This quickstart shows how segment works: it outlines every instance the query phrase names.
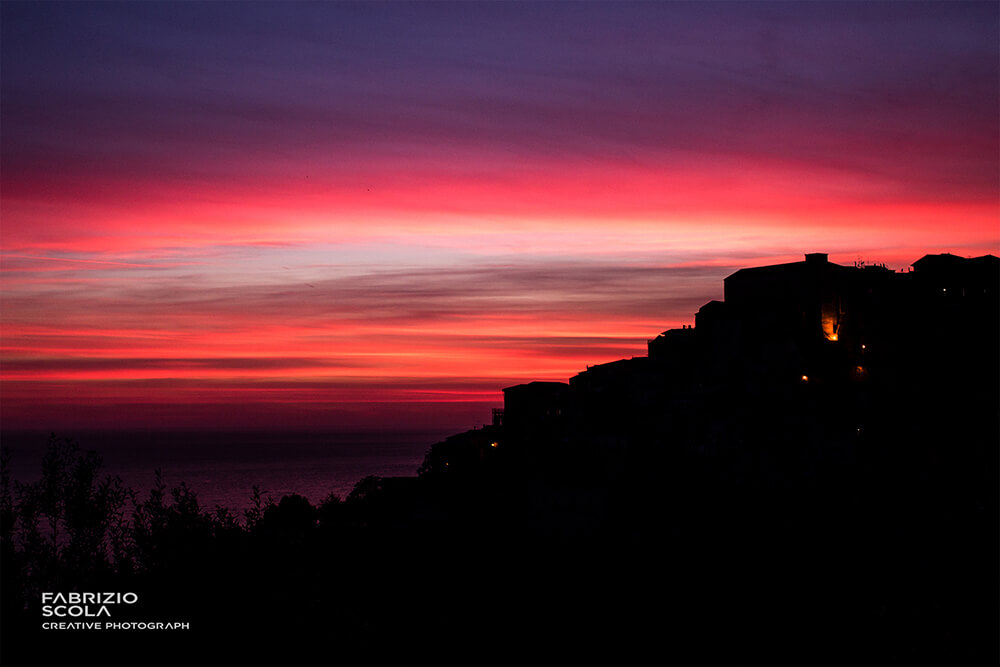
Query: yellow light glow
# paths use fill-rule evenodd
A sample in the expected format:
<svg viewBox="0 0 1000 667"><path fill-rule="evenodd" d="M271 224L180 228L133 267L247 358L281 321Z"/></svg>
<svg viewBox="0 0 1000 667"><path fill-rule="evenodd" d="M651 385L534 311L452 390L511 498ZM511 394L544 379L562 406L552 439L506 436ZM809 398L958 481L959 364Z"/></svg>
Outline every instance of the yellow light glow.
<svg viewBox="0 0 1000 667"><path fill-rule="evenodd" d="M821 328L824 336L827 340L834 341L838 340L839 329L841 324L839 308L832 308L824 306L823 312L821 316Z"/></svg>
<svg viewBox="0 0 1000 667"><path fill-rule="evenodd" d="M807 375L803 375L802 374L801 379L803 382L808 382L809 379Z"/></svg>
<svg viewBox="0 0 1000 667"><path fill-rule="evenodd" d="M491 445L492 448L494 448L498 447L498 442L492 442Z"/></svg>

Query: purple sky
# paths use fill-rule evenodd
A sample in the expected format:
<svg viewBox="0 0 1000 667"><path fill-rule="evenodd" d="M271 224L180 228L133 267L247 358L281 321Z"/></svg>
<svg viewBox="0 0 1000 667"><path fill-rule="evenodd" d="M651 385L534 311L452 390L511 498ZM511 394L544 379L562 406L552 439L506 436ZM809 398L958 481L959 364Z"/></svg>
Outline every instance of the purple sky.
<svg viewBox="0 0 1000 667"><path fill-rule="evenodd" d="M980 256L999 247L1000 119L997 3L970 3L31 3L2 3L1 113L3 418L10 426L232 424L375 427L388 419L460 427L486 420L504 385L536 379L565 379L586 365L645 353L644 341L668 327L690 322L699 304L721 296L722 278L739 267L799 259L802 252L829 252L833 261L883 261L898 269L931 251Z"/></svg>

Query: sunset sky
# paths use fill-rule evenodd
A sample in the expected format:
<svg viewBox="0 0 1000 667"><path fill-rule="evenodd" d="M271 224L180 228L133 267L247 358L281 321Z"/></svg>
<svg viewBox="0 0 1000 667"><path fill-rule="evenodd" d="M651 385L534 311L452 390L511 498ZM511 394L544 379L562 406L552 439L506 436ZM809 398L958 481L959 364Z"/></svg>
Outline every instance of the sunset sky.
<svg viewBox="0 0 1000 667"><path fill-rule="evenodd" d="M534 380L565 380L588 365L644 354L646 341L667 328L690 324L699 305L722 296L723 278L740 267L799 260L804 252L826 252L839 264L861 259L902 269L926 253L995 254L1000 249L998 3L280 3L1 3L2 14L1 404L3 428L73 429L89 427L335 429L469 428L488 420L504 386Z"/></svg>

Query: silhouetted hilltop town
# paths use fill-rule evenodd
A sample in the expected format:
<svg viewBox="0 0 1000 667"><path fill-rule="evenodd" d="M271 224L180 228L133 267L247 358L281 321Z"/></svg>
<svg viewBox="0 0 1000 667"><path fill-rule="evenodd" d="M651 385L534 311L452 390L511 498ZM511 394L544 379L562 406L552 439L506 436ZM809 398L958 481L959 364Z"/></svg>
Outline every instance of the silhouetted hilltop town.
<svg viewBox="0 0 1000 667"><path fill-rule="evenodd" d="M590 367L564 382L532 382L507 388L492 423L434 444L415 477L364 478L345 500L331 495L316 506L296 494L268 504L259 497L241 519L222 508L203 510L190 488L156 486L144 500L97 476L99 457L59 445L49 450L40 483L12 488L0 474L0 546L3 550L4 663L54 664L996 664L1000 659L998 444L1000 440L1000 260L929 254L901 274L880 266L840 266L812 253L801 262L739 270L725 280L725 298L702 306L692 327L670 330L649 341L648 355ZM149 633L51 633L41 625L41 591L133 591L141 602L118 616L123 620L191 622L189 632L157 635L153 651Z"/></svg>
<svg viewBox="0 0 1000 667"><path fill-rule="evenodd" d="M989 443L994 433L998 379L1000 258L990 255L968 259L949 254L926 255L902 273L878 265L843 266L828 261L827 254L813 253L800 262L739 270L725 279L725 301L710 301L696 313L694 326L668 330L648 342L648 355L592 366L564 382L532 382L503 389L505 408L494 410L492 426L456 439L450 453L454 461L430 461L424 469L486 459L491 450L510 444L529 457L540 455L539 449L648 449L655 446L679 447L709 455L751 456L754 448L793 443L813 465L830 456L853 456L858 444L877 435L885 446L915 434L926 440L928 427L945 427L953 440L959 434ZM458 440L476 452L458 452Z"/></svg>
<svg viewBox="0 0 1000 667"><path fill-rule="evenodd" d="M451 437L430 450L417 480L385 480L388 499L398 491L415 516L431 516L451 501L450 516L485 526L515 547L512 559L537 558L541 544L557 564L514 568L551 577L587 592L566 595L550 634L564 638L590 633L593 652L574 653L570 661L727 663L992 663L998 660L1000 531L998 486L1000 427L1000 258L926 255L902 273L877 265L841 266L814 252L799 262L739 270L725 279L725 301L709 301L695 315L695 325L666 331L648 342L648 355L589 367L565 382L533 382L504 388L504 408L494 410L492 424ZM635 611L618 585L661 606L651 618ZM639 653L615 654L625 644Z"/></svg>

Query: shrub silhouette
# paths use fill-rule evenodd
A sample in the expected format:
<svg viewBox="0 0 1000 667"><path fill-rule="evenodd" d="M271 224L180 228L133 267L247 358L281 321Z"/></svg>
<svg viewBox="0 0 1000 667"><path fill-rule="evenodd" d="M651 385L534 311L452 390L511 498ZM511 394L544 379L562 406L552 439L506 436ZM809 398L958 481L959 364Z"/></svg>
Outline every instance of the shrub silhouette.
<svg viewBox="0 0 1000 667"><path fill-rule="evenodd" d="M283 544L289 546L300 546L304 544L317 525L318 512L305 497L297 494L283 496L277 505L272 504L265 510L262 518L257 527L258 532L267 539L279 541Z"/></svg>
<svg viewBox="0 0 1000 667"><path fill-rule="evenodd" d="M359 503L376 496L382 488L382 481L380 477L375 475L370 475L363 478L357 482L350 493L347 498L347 503Z"/></svg>
<svg viewBox="0 0 1000 667"><path fill-rule="evenodd" d="M343 502L339 496L331 492L322 500L317 509L317 514L320 525L326 527L337 525L342 519L343 515Z"/></svg>
<svg viewBox="0 0 1000 667"><path fill-rule="evenodd" d="M111 571L131 568L131 534L128 516L134 497L117 476L100 476L101 458L94 452L82 452L75 442L52 435L42 462L42 477L33 483L14 482L12 494L8 469L3 472L2 510L3 514L3 540L12 550L20 552L20 566L28 568L33 590L38 586L55 586L62 575L71 573L79 581L87 581Z"/></svg>

